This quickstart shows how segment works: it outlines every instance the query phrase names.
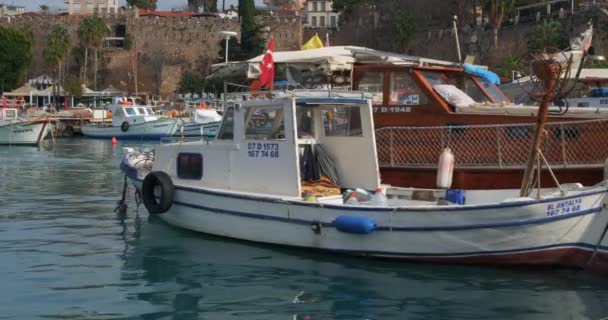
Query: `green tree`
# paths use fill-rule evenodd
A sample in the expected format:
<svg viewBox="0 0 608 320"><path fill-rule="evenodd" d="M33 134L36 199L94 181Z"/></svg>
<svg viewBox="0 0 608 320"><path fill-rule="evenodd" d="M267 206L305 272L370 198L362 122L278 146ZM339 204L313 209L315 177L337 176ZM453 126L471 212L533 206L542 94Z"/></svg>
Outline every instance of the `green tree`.
<svg viewBox="0 0 608 320"><path fill-rule="evenodd" d="M218 11L217 6L217 1L215 0L188 0L188 9L193 12L198 12L199 7L203 7L204 12L216 12Z"/></svg>
<svg viewBox="0 0 608 320"><path fill-rule="evenodd" d="M63 88L66 92L72 96L78 97L78 98L82 96L83 92L82 84L81 83L78 78L78 77L71 75L69 75L64 79L63 84Z"/></svg>
<svg viewBox="0 0 608 320"><path fill-rule="evenodd" d="M243 55L247 58L255 57L263 52L266 44L260 35L260 27L256 24L254 16L255 14L254 0L239 0L239 16L241 20L241 39L240 44Z"/></svg>
<svg viewBox="0 0 608 320"><path fill-rule="evenodd" d="M205 82L202 75L190 71L186 71L182 76L179 83L178 91L181 93L197 93L202 92L205 87Z"/></svg>
<svg viewBox="0 0 608 320"><path fill-rule="evenodd" d="M88 53L89 49L95 49L95 88L97 85L97 55L98 49L102 47L105 34L108 30L108 28L103 19L97 16L90 16L83 19L79 25L77 30L77 34L80 44L84 49L84 62L82 68L81 80L86 84L88 81L88 75L87 71L88 65Z"/></svg>
<svg viewBox="0 0 608 320"><path fill-rule="evenodd" d="M247 55L243 53L240 43L236 37L231 37L228 43L228 56L229 61L238 61L247 59ZM220 48L218 61L224 62L225 56L226 42L224 39L219 41Z"/></svg>
<svg viewBox="0 0 608 320"><path fill-rule="evenodd" d="M17 87L24 80L27 69L30 65L33 58L32 39L26 32L12 27L6 27L0 26L0 55L0 84L0 90L11 90Z"/></svg>
<svg viewBox="0 0 608 320"><path fill-rule="evenodd" d="M52 67L57 67L55 78L55 82L56 84L61 82L62 74L61 76L62 65L70 50L71 42L68 30L61 26L56 26L51 32L48 37L46 47L44 50L43 54L46 64ZM55 97L57 92L52 92ZM58 88L55 85L53 89Z"/></svg>
<svg viewBox="0 0 608 320"><path fill-rule="evenodd" d="M126 1L128 5L136 7L140 9L156 10L156 4L157 0L128 0Z"/></svg>
<svg viewBox="0 0 608 320"><path fill-rule="evenodd" d="M515 0L485 0L485 9L487 12L490 24L493 30L493 43L494 47L498 47L498 34L503 22L504 17L510 13L513 9L515 4Z"/></svg>
<svg viewBox="0 0 608 320"><path fill-rule="evenodd" d="M42 5L39 5L40 12L45 15L49 13L49 6L45 4L40 4Z"/></svg>
<svg viewBox="0 0 608 320"><path fill-rule="evenodd" d="M395 36L399 43L400 48L404 53L407 47L415 34L416 30L416 26L414 16L410 13L405 11L401 11L391 20L392 32Z"/></svg>
<svg viewBox="0 0 608 320"><path fill-rule="evenodd" d="M532 31L528 35L528 41L527 43L529 51L554 51L563 49L569 47L569 41L559 22L554 20L544 20L542 23L534 27Z"/></svg>
<svg viewBox="0 0 608 320"><path fill-rule="evenodd" d="M498 74L503 77L507 77L512 78L512 72L515 71L521 74L524 68L524 64L522 58L513 54L507 54L503 62L497 69Z"/></svg>

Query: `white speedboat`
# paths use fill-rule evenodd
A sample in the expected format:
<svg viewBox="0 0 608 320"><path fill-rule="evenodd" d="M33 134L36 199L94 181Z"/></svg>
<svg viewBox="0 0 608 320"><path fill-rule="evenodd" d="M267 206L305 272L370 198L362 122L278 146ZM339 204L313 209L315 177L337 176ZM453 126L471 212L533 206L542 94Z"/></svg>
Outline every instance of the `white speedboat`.
<svg viewBox="0 0 608 320"><path fill-rule="evenodd" d="M222 117L215 109L209 108L198 108L196 109L191 109L190 121L184 122L180 128L175 134L175 136L188 137L202 137L212 138L216 136L220 126Z"/></svg>
<svg viewBox="0 0 608 320"><path fill-rule="evenodd" d="M519 190L466 190L397 188L380 184L371 102L345 94L335 98L336 93L318 95L309 92L288 94L275 99L242 101L226 105L223 122L216 140L172 143L158 146L153 153L141 153L127 148L121 167L140 193L147 210L172 225L209 234L263 243L324 250L359 255L439 262L586 266L608 260L606 233L608 214L605 208L608 188L605 183L586 188L578 184L562 185L554 189L540 189L530 197L519 197ZM377 190L378 199L388 198L384 201L361 202L351 197L345 202L342 190ZM364 196L364 192L351 193Z"/></svg>
<svg viewBox="0 0 608 320"><path fill-rule="evenodd" d="M112 119L110 123L97 125L88 125L82 127L82 132L85 136L93 138L100 138L135 139L158 139L172 136L181 125L181 121L177 119L165 119L155 115L151 107L147 106L129 105L114 105L107 107L112 113Z"/></svg>
<svg viewBox="0 0 608 320"><path fill-rule="evenodd" d="M0 108L0 145L13 145L36 146L40 144L43 140L52 130L52 122L48 119L25 120L18 117L18 110L13 108Z"/></svg>

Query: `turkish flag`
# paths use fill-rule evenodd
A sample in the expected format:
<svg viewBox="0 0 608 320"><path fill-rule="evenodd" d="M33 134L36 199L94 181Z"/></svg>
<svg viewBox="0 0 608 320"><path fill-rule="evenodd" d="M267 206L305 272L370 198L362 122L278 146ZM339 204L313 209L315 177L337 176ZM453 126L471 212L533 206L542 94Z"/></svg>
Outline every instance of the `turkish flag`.
<svg viewBox="0 0 608 320"><path fill-rule="evenodd" d="M64 110L68 110L68 99L66 96L64 99Z"/></svg>
<svg viewBox="0 0 608 320"><path fill-rule="evenodd" d="M260 68L261 72L260 77L261 86L263 87L269 84L271 88L274 81L274 61L273 57L274 47L274 39L272 35L268 44L268 47L265 53L262 61L260 64Z"/></svg>

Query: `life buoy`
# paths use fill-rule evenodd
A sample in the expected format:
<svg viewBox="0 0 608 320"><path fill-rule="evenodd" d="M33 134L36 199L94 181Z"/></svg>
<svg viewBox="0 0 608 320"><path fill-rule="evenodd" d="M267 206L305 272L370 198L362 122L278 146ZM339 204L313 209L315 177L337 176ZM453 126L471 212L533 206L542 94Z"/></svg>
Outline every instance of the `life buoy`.
<svg viewBox="0 0 608 320"><path fill-rule="evenodd" d="M127 132L129 129L129 123L126 121L122 123L121 126L121 131L123 132Z"/></svg>
<svg viewBox="0 0 608 320"><path fill-rule="evenodd" d="M152 171L144 179L141 191L141 195L144 205L150 214L161 214L167 212L173 204L174 196L174 186L170 177L165 173L161 171ZM155 194L156 185L160 187L160 199L158 202Z"/></svg>

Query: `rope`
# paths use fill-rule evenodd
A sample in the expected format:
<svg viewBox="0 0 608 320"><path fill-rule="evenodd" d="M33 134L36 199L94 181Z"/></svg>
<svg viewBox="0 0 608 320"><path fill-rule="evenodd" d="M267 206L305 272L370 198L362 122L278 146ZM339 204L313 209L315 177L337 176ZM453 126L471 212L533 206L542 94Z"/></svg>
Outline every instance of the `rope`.
<svg viewBox="0 0 608 320"><path fill-rule="evenodd" d="M113 212L123 215L126 214L126 211L128 207L125 200L126 200L126 195L128 188L128 184L127 177L125 174L124 179L124 181L121 200L117 201L117 205Z"/></svg>

